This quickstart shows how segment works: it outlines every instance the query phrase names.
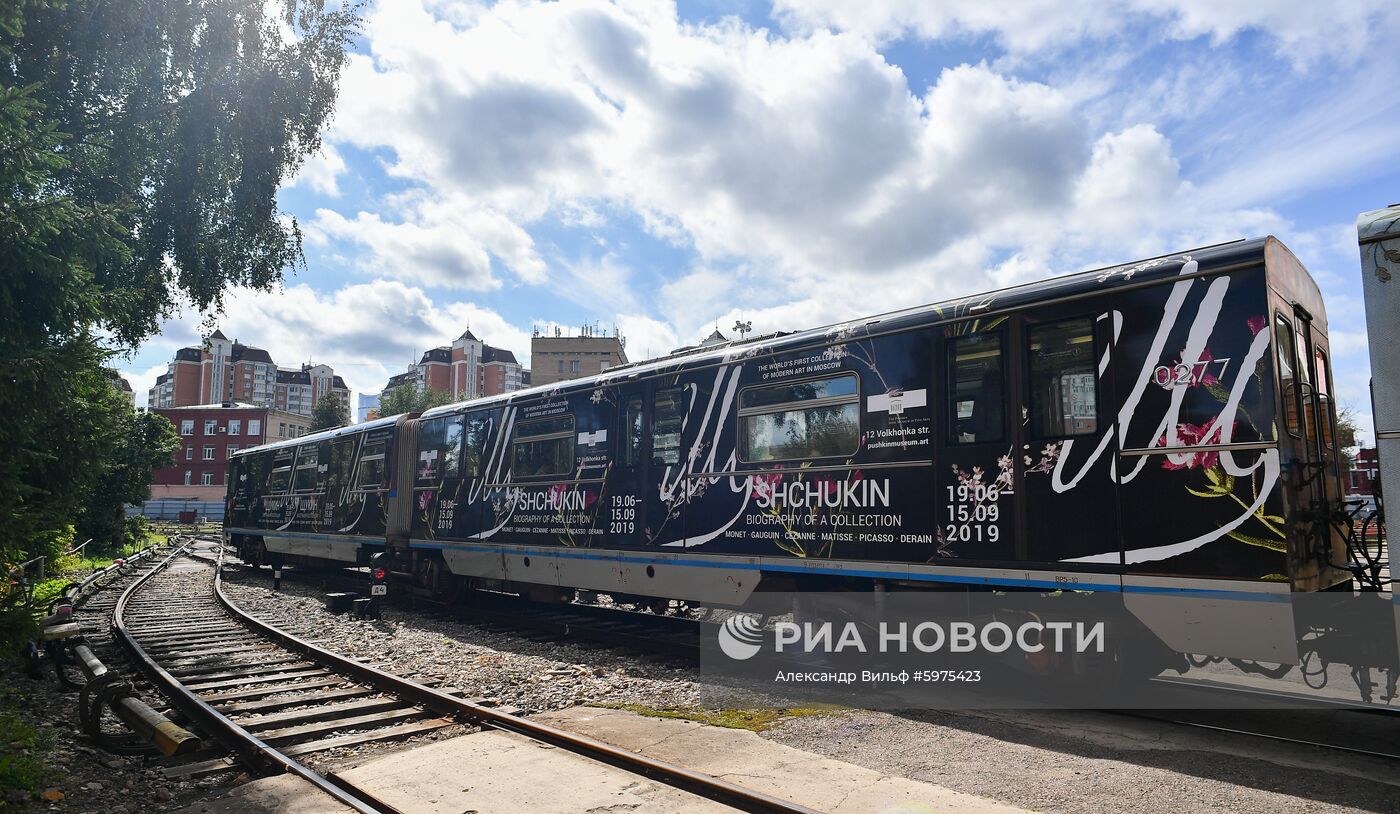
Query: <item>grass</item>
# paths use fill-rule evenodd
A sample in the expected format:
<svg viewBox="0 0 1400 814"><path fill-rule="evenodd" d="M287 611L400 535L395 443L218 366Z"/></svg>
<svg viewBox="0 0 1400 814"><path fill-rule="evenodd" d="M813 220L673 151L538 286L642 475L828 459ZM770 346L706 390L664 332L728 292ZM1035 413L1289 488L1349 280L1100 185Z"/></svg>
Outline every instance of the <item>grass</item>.
<svg viewBox="0 0 1400 814"><path fill-rule="evenodd" d="M52 779L48 757L56 745L56 734L51 730L36 728L20 718L16 711L17 707L24 700L14 697L14 692L4 692L0 697L0 800L11 790L19 790L32 798L40 788ZM0 808L9 807L1 801Z"/></svg>
<svg viewBox="0 0 1400 814"><path fill-rule="evenodd" d="M622 710L649 717L688 720L712 726L761 732L770 728L779 721L790 718L841 714L846 708L830 705L816 705L804 707L757 708L739 709L718 709L655 707L641 704L604 702L589 705L597 707Z"/></svg>

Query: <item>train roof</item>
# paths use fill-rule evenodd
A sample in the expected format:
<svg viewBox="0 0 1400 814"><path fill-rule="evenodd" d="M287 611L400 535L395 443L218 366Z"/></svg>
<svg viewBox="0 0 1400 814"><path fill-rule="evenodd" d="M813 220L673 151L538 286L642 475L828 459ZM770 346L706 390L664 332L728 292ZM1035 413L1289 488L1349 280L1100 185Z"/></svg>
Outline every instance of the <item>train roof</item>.
<svg viewBox="0 0 1400 814"><path fill-rule="evenodd" d="M304 444L328 440L343 436L394 425L408 414L400 414L395 416L380 418L365 423L353 424L321 431L239 450L229 457L235 457L256 452L265 452L288 447L296 447Z"/></svg>
<svg viewBox="0 0 1400 814"><path fill-rule="evenodd" d="M1237 240L1117 265L1092 269L936 303L903 309L802 331L774 334L689 349L667 356L614 367L595 375L434 408L422 414L428 418L614 384L648 374L665 372L680 366L699 366L785 352L816 344L852 340L921 326L974 319L1028 307L1106 292L1117 288L1142 286L1176 277L1187 262L1196 261L1201 275L1264 263L1266 245L1283 245L1273 237Z"/></svg>

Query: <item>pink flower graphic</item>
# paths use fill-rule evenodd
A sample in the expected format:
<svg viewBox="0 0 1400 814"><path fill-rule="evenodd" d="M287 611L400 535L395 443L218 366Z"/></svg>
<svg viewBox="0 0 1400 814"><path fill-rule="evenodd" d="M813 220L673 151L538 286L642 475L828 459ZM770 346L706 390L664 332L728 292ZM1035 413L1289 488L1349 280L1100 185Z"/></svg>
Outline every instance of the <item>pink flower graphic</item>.
<svg viewBox="0 0 1400 814"><path fill-rule="evenodd" d="M421 511L427 511L432 502L435 493L434 490L427 490L420 493L418 501L418 509Z"/></svg>
<svg viewBox="0 0 1400 814"><path fill-rule="evenodd" d="M1249 318L1247 321L1247 325L1251 332L1251 336L1257 336L1260 331L1264 330L1267 326L1267 318L1263 314Z"/></svg>
<svg viewBox="0 0 1400 814"><path fill-rule="evenodd" d="M1216 419L1214 418L1202 425L1179 424L1177 428L1178 444L1184 447L1201 446L1219 442L1219 429L1215 425ZM1197 468L1208 469L1218 465L1219 453L1214 451L1188 453L1189 457L1184 463L1174 463L1170 455L1163 462L1163 469L1174 470ZM1157 446L1164 447L1168 444L1166 435L1158 439Z"/></svg>
<svg viewBox="0 0 1400 814"><path fill-rule="evenodd" d="M774 472L769 474L750 474L749 479L754 494L761 498L769 498L781 482L783 476L781 472Z"/></svg>

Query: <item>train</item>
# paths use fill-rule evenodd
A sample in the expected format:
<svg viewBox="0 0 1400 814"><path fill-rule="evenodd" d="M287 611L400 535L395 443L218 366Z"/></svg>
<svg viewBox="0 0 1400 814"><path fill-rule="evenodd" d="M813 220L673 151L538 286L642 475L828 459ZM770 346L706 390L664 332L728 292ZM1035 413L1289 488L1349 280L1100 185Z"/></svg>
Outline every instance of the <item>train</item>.
<svg viewBox="0 0 1400 814"><path fill-rule="evenodd" d="M1298 664L1301 621L1289 610L1299 595L1352 595L1361 585L1343 490L1326 309L1317 283L1281 240L1267 237L1204 247L842 323L695 348L586 377L348 426L239 451L229 461L225 540L249 563L353 566L379 553L423 589L448 596L479 587L556 600L592 592L662 608L672 601L735 609L771 592L872 590L1113 592L1167 651L1274 664Z"/></svg>

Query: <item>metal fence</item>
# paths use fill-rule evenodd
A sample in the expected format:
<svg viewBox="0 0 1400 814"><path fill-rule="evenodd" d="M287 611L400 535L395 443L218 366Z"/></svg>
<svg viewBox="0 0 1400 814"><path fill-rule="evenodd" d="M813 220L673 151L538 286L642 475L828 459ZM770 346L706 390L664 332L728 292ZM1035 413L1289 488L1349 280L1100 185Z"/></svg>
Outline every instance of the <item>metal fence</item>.
<svg viewBox="0 0 1400 814"><path fill-rule="evenodd" d="M188 522L192 519L201 519L213 522L221 522L224 517L225 504L221 501L204 501L188 499L167 499L146 500L140 507L132 506L127 507L127 515L142 515L152 520L165 520L183 522Z"/></svg>

